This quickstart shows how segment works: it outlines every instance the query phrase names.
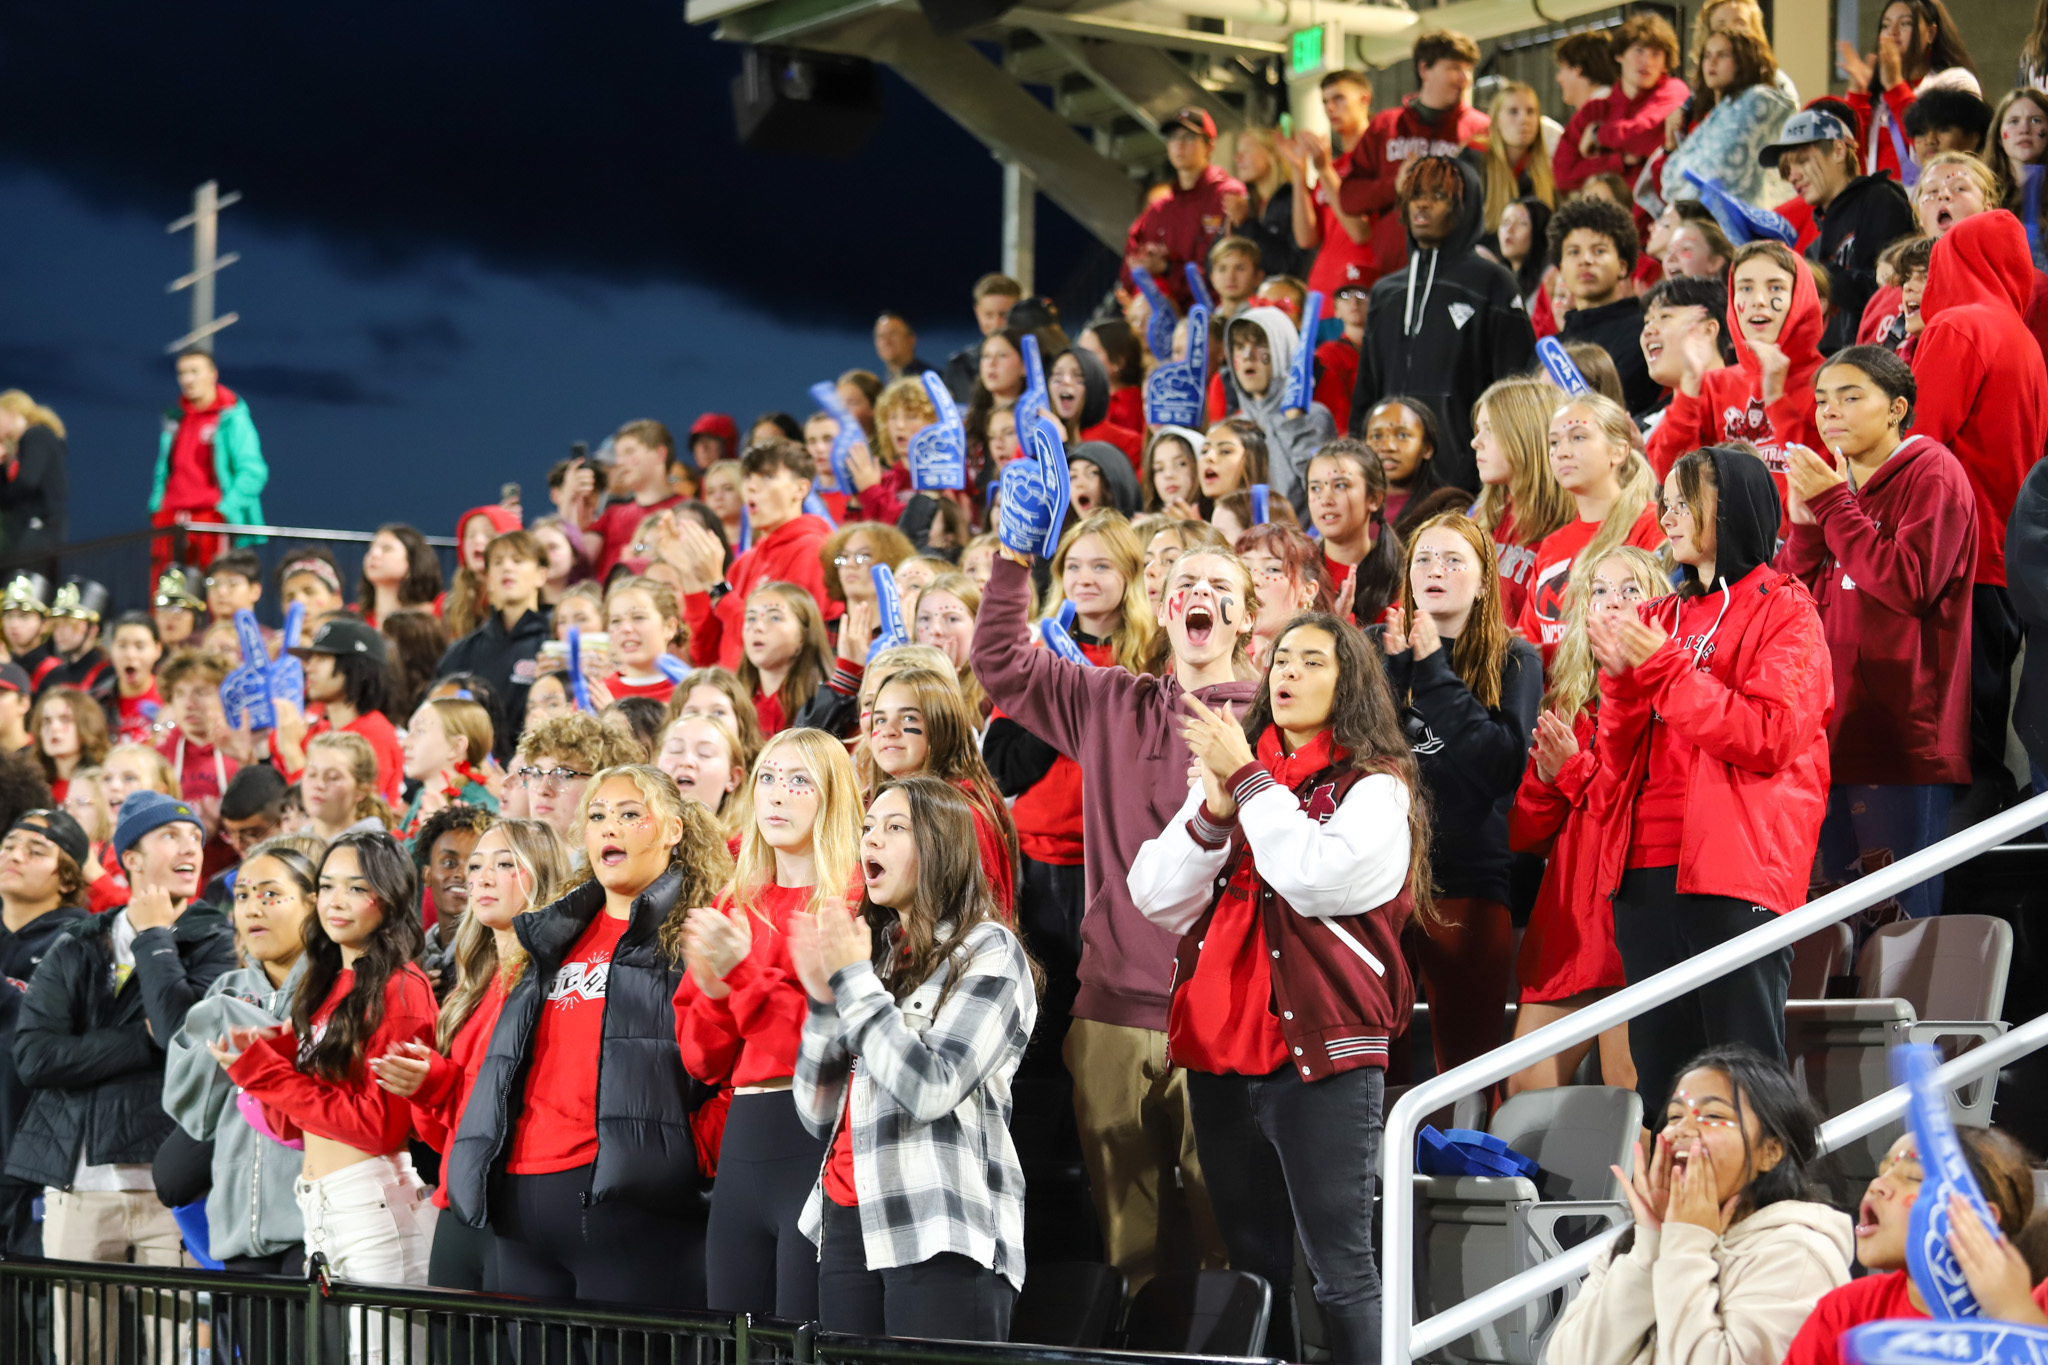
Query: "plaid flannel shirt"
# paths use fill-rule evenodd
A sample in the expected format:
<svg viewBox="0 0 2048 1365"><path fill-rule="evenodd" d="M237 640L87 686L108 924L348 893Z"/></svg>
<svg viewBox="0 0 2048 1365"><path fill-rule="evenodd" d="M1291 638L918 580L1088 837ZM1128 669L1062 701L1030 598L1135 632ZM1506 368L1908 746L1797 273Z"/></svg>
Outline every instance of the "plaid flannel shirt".
<svg viewBox="0 0 2048 1365"><path fill-rule="evenodd" d="M1024 1176L1007 1128L1012 1108L1011 1083L1037 1015L1036 997L1026 957L1014 933L987 921L967 935L965 963L949 993L945 964L899 1004L866 961L834 974L835 1003L810 1003L792 1086L800 1115L810 1132L835 1141L850 1084L854 1175L867 1265L876 1270L917 1264L945 1251L959 1253L1002 1274L1020 1289L1024 1280ZM816 1243L823 1237L823 1171L801 1215L800 1229Z"/></svg>

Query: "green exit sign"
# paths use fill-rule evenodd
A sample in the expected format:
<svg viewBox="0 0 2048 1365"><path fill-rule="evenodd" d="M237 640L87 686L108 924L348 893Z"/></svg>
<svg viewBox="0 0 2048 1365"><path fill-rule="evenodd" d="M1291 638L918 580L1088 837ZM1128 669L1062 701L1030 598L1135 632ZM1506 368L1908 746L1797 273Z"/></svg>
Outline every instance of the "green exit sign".
<svg viewBox="0 0 2048 1365"><path fill-rule="evenodd" d="M1290 36L1290 76L1296 78L1319 74L1337 64L1341 64L1341 30L1337 24L1328 23L1297 31Z"/></svg>

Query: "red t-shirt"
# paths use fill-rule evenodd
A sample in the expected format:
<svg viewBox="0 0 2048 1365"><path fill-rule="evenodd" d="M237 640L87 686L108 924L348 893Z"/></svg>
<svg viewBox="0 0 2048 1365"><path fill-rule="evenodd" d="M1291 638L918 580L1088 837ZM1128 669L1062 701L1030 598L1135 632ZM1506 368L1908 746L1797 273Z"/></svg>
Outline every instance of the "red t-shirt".
<svg viewBox="0 0 2048 1365"><path fill-rule="evenodd" d="M1272 1009L1271 958L1257 906L1252 899L1254 862L1247 857L1219 900L1203 934L1196 966L1186 985L1173 994L1168 1035L1174 1062L1210 1074L1267 1075L1287 1062L1288 1048Z"/></svg>
<svg viewBox="0 0 2048 1365"><path fill-rule="evenodd" d="M1328 196L1337 186L1320 182L1312 192L1313 207L1318 219L1321 241L1307 281L1309 291L1323 293L1326 299L1333 299L1337 289L1349 284L1371 284L1381 272L1371 233L1364 243L1355 242L1340 223ZM1338 185L1352 169L1351 148L1344 155L1332 157Z"/></svg>
<svg viewBox="0 0 2048 1365"><path fill-rule="evenodd" d="M672 495L646 506L631 500L611 503L586 529L602 537L603 543L593 569L593 577L602 584L612 568L624 557L632 545L640 523L647 515L678 506L683 501L680 496Z"/></svg>
<svg viewBox="0 0 2048 1365"><path fill-rule="evenodd" d="M1866 1276L1830 1291L1820 1299L1789 1346L1783 1365L1841 1365L1840 1340L1845 1331L1865 1323L1890 1319L1921 1320L1928 1316L1913 1305L1908 1294L1908 1273L1902 1270ZM2048 1280L2032 1290L2035 1303L2048 1312Z"/></svg>
<svg viewBox="0 0 2048 1365"><path fill-rule="evenodd" d="M213 403L203 408L195 408L187 399L179 398L180 415L167 460L161 506L163 512L209 512L217 509L221 492L213 447L221 413L239 401L225 385L219 385Z"/></svg>
<svg viewBox="0 0 2048 1365"><path fill-rule="evenodd" d="M187 740L181 732L174 731L156 746L170 763L179 784L181 800L196 804L209 798L217 799L223 795L227 784L239 769L239 764L215 746Z"/></svg>
<svg viewBox="0 0 2048 1365"><path fill-rule="evenodd" d="M628 697L644 697L652 699L665 705L673 695L675 684L664 675L657 675L652 681L636 682L627 682L621 674L614 673L605 680L604 685L616 700Z"/></svg>
<svg viewBox="0 0 2048 1365"><path fill-rule="evenodd" d="M1546 669L1565 631L1564 611L1565 595L1574 559L1596 538L1602 523L1576 518L1538 543L1529 582L1527 599L1517 628L1524 637L1539 646ZM1653 551L1666 540L1659 524L1655 504L1646 505L1623 543Z"/></svg>
<svg viewBox="0 0 2048 1365"><path fill-rule="evenodd" d="M361 714L341 729L360 736L369 744L377 761L378 794L396 808L403 808L403 753L395 727L381 711ZM310 718L305 741L308 745L318 735L331 732L334 728L324 715ZM288 781L297 782L303 777L303 762L298 769L283 771ZM273 737L271 744L271 756L281 770L286 769Z"/></svg>
<svg viewBox="0 0 2048 1365"><path fill-rule="evenodd" d="M1513 629L1520 621L1529 593L1530 583L1537 559L1537 547L1517 543L1518 532L1513 508L1510 504L1493 533L1501 591L1504 621Z"/></svg>
<svg viewBox="0 0 2048 1365"><path fill-rule="evenodd" d="M148 743L153 727L162 713L164 703L153 678L143 694L132 697L121 695L117 696L118 707L116 743L138 742Z"/></svg>
<svg viewBox="0 0 2048 1365"><path fill-rule="evenodd" d="M827 1161L823 1177L824 1193L833 1203L842 1207L858 1207L858 1197L854 1177L852 1142L851 1087L850 1081L837 1133Z"/></svg>
<svg viewBox="0 0 2048 1365"><path fill-rule="evenodd" d="M569 1170L592 1162L597 1154L596 1081L610 964L629 921L600 912L569 953L549 984L533 1037L523 1113L518 1123L506 1169L510 1174L543 1174Z"/></svg>

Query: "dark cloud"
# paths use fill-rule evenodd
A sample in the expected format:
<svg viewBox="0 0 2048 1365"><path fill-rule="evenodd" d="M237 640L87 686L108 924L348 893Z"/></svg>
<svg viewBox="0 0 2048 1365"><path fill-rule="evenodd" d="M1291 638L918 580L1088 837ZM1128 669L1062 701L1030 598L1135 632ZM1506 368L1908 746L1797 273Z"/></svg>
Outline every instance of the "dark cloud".
<svg viewBox="0 0 2048 1365"><path fill-rule="evenodd" d="M357 376L342 370L287 364L241 363L233 367L231 381L232 390L245 397L278 400L334 407L358 407L389 404L393 401L391 396L366 388Z"/></svg>
<svg viewBox="0 0 2048 1365"><path fill-rule="evenodd" d="M273 0L206 0L143 6L77 0L11 7L0 67L9 113L0 123L0 156L44 170L102 208L162 214L208 176L248 197L234 213L321 235L355 271L402 274L450 245L517 273L575 272L622 280L664 278L701 284L782 315L861 323L884 301L918 314L965 312L970 281L998 259L999 170L983 148L899 79L886 77L887 115L860 155L844 162L752 152L735 143L729 88L740 50L683 23L679 0L509 0L480 12L472 0L364 0L347 7L276 5ZM1093 246L1050 205L1040 215L1041 278L1054 283Z"/></svg>
<svg viewBox="0 0 2048 1365"><path fill-rule="evenodd" d="M440 364L469 349L470 341L453 319L443 313L407 319L369 324L367 331L369 340L380 360L402 363Z"/></svg>

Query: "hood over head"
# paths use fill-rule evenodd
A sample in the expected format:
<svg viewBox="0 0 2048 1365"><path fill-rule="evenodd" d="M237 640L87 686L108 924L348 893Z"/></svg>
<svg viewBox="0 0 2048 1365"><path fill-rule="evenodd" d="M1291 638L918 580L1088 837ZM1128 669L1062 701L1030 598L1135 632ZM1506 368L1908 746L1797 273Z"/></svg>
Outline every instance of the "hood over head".
<svg viewBox="0 0 2048 1365"><path fill-rule="evenodd" d="M483 516L490 520L496 534L504 534L522 527L520 512L495 504L473 507L459 517L456 525L455 536L459 545L465 526L477 516Z"/></svg>
<svg viewBox="0 0 2048 1365"><path fill-rule="evenodd" d="M1127 517L1134 516L1139 508L1140 494L1135 472L1128 456L1120 449L1104 441L1081 441L1068 449L1069 462L1079 460L1093 464L1101 474L1110 505Z"/></svg>
<svg viewBox="0 0 2048 1365"><path fill-rule="evenodd" d="M1711 461L1716 480L1715 571L1717 583L1698 584L1703 590L1714 591L1722 580L1732 587L1761 565L1768 564L1774 556L1782 509L1777 487L1765 463L1755 455L1733 447L1715 446L1703 450ZM1696 570L1685 565L1686 576L1699 583Z"/></svg>
<svg viewBox="0 0 2048 1365"><path fill-rule="evenodd" d="M2034 270L2024 227L2013 213L2000 209L1975 215L1960 222L1935 244L1922 302L1922 318L1931 324L1948 307L1977 303L1997 303L2024 316L2034 288Z"/></svg>
<svg viewBox="0 0 2048 1365"><path fill-rule="evenodd" d="M1223 360L1226 368L1230 362L1232 339L1243 328L1255 327L1263 333L1270 350L1273 377L1266 394L1256 399L1239 391L1240 401L1248 411L1261 412L1269 410L1277 416L1279 403L1284 400L1288 377L1292 371L1300 344L1299 332L1291 319L1277 307L1263 305L1245 310L1230 321L1225 331Z"/></svg>
<svg viewBox="0 0 2048 1365"><path fill-rule="evenodd" d="M1786 393L1807 392L1822 361L1818 348L1826 326L1826 316L1809 263L1795 255L1797 267L1789 312L1776 342L1792 363L1786 381ZM1753 376L1759 373L1759 364L1745 337L1734 296L1732 268L1727 281L1728 303L1724 326L1733 346L1737 363Z"/></svg>
<svg viewBox="0 0 2048 1365"><path fill-rule="evenodd" d="M1110 398L1110 377L1101 360L1086 348L1076 345L1069 352L1081 366L1084 380L1084 399L1078 425L1082 432L1098 425L1107 417Z"/></svg>

